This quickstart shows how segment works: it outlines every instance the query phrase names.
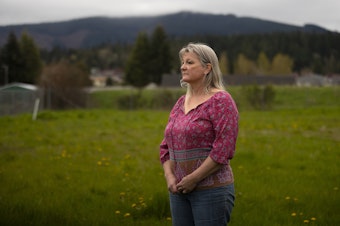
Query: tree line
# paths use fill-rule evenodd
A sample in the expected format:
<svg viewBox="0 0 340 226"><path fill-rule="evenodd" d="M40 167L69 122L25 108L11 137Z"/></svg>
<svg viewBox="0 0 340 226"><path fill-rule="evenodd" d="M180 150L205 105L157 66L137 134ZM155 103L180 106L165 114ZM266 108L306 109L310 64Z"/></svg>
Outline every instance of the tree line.
<svg viewBox="0 0 340 226"><path fill-rule="evenodd" d="M227 51L230 62L235 62L239 58L241 54L258 66L258 73L262 74L263 59L267 58L275 68L282 59L288 67L291 63L291 71L297 73L302 74L306 72L312 72L323 75L340 74L340 33L331 32L323 33L293 32L290 33L257 34L247 35L221 36L204 36L199 39L211 44L213 48L220 52ZM231 64L228 71L232 74L236 74L237 68L237 64ZM283 73L277 68L270 72L270 74Z"/></svg>
<svg viewBox="0 0 340 226"><path fill-rule="evenodd" d="M223 74L238 75L273 75L278 74L282 75L294 73L302 74L312 72L324 75L340 74L340 34L332 32L326 33L306 33L302 32L224 36L202 35L183 37L169 37L160 25L151 32L141 31L134 43L104 43L96 47L85 49L67 49L56 46L52 49L39 49L33 39L25 31L18 40L14 33L10 33L6 44L0 48L0 85L12 82L21 82L39 84L43 70L51 65L63 62L73 66L80 66L83 73L88 75L91 68L108 69L122 68L125 72L125 83L141 87L151 82L161 85L162 74L171 72L178 73L179 67L178 50L189 42L203 42L211 46L219 56L220 64Z"/></svg>
<svg viewBox="0 0 340 226"><path fill-rule="evenodd" d="M224 36L201 35L184 37L170 37L163 31L170 53L170 70L174 72L179 72L178 50L189 42L202 42L211 46L216 52L219 57L222 70L224 74L237 75L249 74L260 75L273 75L278 74L282 75L294 73L300 74L309 73L314 73L325 75L340 74L340 34L332 32L324 33L317 33L297 32L265 34L234 35ZM147 36L147 32L140 32L144 34L138 36L134 44L120 43L106 43L91 49L87 49L69 50L56 47L50 51L43 51L42 55L46 61L58 58L56 56L62 57L75 55L84 61L86 65L91 67L108 68L125 68L131 54L137 55L135 45L140 45L143 39L143 35ZM144 57L145 64L152 63Z"/></svg>

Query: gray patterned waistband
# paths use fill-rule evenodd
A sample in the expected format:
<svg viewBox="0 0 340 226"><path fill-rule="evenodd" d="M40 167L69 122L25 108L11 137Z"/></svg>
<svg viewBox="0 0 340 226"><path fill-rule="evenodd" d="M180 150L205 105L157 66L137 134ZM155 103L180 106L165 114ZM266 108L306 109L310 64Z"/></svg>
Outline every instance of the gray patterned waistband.
<svg viewBox="0 0 340 226"><path fill-rule="evenodd" d="M177 161L177 162L194 160L199 159L206 159L209 155L211 148L194 148L196 149L182 150L174 150L170 149L169 152L170 156L170 160Z"/></svg>

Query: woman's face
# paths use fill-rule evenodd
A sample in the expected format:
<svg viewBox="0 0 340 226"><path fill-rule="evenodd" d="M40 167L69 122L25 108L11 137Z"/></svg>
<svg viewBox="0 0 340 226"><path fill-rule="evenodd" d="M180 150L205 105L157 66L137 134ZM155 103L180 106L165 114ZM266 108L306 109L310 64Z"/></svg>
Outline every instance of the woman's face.
<svg viewBox="0 0 340 226"><path fill-rule="evenodd" d="M189 52L185 52L182 56L182 62L181 68L182 80L192 85L202 83L204 78L206 74L208 74L210 70L210 66L207 65L205 68L201 63L198 57L195 53Z"/></svg>

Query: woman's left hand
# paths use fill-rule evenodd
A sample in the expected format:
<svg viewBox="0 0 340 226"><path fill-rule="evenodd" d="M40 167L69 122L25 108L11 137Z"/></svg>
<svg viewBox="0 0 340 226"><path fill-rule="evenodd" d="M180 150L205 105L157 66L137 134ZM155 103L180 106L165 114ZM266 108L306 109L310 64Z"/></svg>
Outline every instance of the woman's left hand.
<svg viewBox="0 0 340 226"><path fill-rule="evenodd" d="M186 175L177 185L177 190L182 193L184 194L189 193L194 190L197 185L197 183L194 178L190 175Z"/></svg>
<svg viewBox="0 0 340 226"><path fill-rule="evenodd" d="M177 190L181 192L182 193L188 193L194 190L198 183L208 176L220 169L222 165L217 163L208 156L205 161L201 164L199 168L198 168L190 174L189 174L182 179L177 185Z"/></svg>

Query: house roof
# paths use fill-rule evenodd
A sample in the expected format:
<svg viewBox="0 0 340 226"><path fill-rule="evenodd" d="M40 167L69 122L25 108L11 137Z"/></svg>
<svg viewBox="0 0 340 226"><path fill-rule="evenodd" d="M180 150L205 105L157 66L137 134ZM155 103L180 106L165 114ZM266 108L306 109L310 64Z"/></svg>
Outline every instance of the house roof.
<svg viewBox="0 0 340 226"><path fill-rule="evenodd" d="M35 91L39 88L36 86L31 84L21 83L11 83L9 84L8 84L4 86L0 87L0 91L4 91L15 90L19 91L22 90L31 91Z"/></svg>

